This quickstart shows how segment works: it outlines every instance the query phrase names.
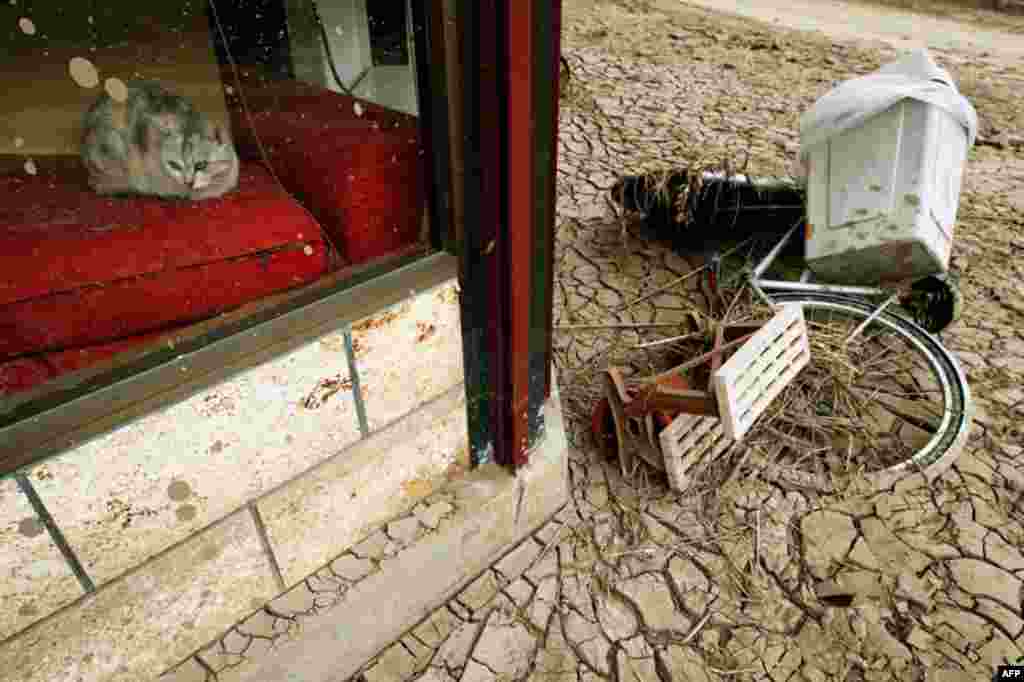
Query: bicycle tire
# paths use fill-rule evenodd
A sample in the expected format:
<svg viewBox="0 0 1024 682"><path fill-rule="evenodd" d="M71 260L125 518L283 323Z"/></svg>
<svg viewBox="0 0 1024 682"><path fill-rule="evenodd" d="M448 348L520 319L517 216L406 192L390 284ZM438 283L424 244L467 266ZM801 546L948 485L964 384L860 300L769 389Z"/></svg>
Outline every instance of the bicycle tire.
<svg viewBox="0 0 1024 682"><path fill-rule="evenodd" d="M944 389L944 411L942 423L930 441L907 460L893 466L866 474L869 481L875 489L889 488L899 480L913 473L923 473L930 482L947 470L959 454L970 433L973 409L969 387L964 374L954 356L930 333L910 319L884 310L873 322L894 331L919 350L936 373ZM830 309L854 315L863 319L875 312L876 306L851 296L811 292L774 293L770 297L775 304L800 303L806 307Z"/></svg>

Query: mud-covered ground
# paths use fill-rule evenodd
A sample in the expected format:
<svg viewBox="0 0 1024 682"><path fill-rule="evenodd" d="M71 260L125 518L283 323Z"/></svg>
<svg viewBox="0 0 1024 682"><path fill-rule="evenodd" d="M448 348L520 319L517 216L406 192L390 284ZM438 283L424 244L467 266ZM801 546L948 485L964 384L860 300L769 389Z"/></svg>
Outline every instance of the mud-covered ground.
<svg viewBox="0 0 1024 682"><path fill-rule="evenodd" d="M912 12L922 15L954 19L966 25L993 28L1010 33L1024 33L1024 24L1021 20L1024 8L1021 4L997 0L864 0L862 4L868 7L872 5L893 9Z"/></svg>
<svg viewBox="0 0 1024 682"><path fill-rule="evenodd" d="M990 680L995 664L1024 654L1024 344L1024 65L993 50L982 60L973 52L935 52L979 111L981 143L970 152L959 213L953 264L966 300L962 319L941 336L965 367L975 399L976 421L963 453L942 477L928 486L919 475L873 495L834 497L754 476L719 479L716 490L698 484L686 495L674 495L656 475L623 479L616 464L597 455L587 429L592 392L582 385L622 347L657 339L667 331L638 325L679 322L700 298L692 281L630 307L635 298L688 272L692 265L617 217L605 197L617 175L659 168L748 160L750 174L771 175L790 172L798 152L798 116L837 81L873 70L896 54L884 41L852 42L692 8L672 1L566 2L563 46L572 74L561 115L555 318L559 381L571 433L572 502L558 518L365 669L366 680L630 680L827 681ZM1000 16L999 29L1019 32L1024 21ZM870 24L871 8L852 4L847 10Z"/></svg>

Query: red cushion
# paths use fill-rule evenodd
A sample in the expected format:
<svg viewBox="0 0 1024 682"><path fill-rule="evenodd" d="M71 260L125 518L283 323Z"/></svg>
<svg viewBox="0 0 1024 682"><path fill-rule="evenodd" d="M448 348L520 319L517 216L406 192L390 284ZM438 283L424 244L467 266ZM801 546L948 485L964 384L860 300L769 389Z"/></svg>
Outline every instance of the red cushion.
<svg viewBox="0 0 1024 682"><path fill-rule="evenodd" d="M167 331L160 331L131 337L108 343L81 348L16 358L0 363L0 395L17 393L31 389L63 374L90 367L119 353L140 347L146 343L165 335Z"/></svg>
<svg viewBox="0 0 1024 682"><path fill-rule="evenodd" d="M148 198L115 199L100 197L87 188L84 171L78 165L32 176L23 173L0 178L0 357L90 345L209 317L256 299L315 280L328 269L329 255L316 221L278 185L260 164L244 163L238 189L221 198L199 202L179 202Z"/></svg>
<svg viewBox="0 0 1024 682"><path fill-rule="evenodd" d="M241 153L250 158L261 158L254 130L281 181L306 205L327 231L334 244L350 263L357 264L393 253L417 241L421 229L426 191L425 164L420 152L420 132L417 118L365 101L297 81L282 81L244 85L246 111L237 93L227 96L235 139Z"/></svg>

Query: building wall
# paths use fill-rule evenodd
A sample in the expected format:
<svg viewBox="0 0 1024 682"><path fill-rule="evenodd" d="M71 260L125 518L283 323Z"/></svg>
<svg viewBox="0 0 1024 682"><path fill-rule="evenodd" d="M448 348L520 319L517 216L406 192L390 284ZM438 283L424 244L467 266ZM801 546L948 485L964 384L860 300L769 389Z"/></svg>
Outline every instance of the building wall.
<svg viewBox="0 0 1024 682"><path fill-rule="evenodd" d="M450 482L405 513L379 528L329 564L242 621L160 678L160 682L339 682L370 666L367 680L391 680L395 665L407 674L428 662L430 651L417 641L446 636L445 625L435 618L454 597L467 604L482 604L527 569L542 548L531 538L568 500L567 444L557 394L545 406L546 436L532 451L529 464L514 473L495 464L485 464Z"/></svg>
<svg viewBox="0 0 1024 682"><path fill-rule="evenodd" d="M215 644L237 623L265 614L268 603L279 603L281 614L330 566L365 578L384 558L421 539L459 508L447 491L469 469L458 301L454 280L431 290L416 293L397 305L44 462L24 472L31 491L13 480L0 481L0 603L0 681L150 680L193 659L192 655ZM66 542L71 562L58 548Z"/></svg>

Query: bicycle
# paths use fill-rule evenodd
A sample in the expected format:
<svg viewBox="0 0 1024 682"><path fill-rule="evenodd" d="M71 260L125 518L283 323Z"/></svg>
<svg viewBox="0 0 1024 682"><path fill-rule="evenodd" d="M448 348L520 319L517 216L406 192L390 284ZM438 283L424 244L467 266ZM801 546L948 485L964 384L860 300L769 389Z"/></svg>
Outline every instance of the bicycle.
<svg viewBox="0 0 1024 682"><path fill-rule="evenodd" d="M912 430L913 453L895 465L867 474L867 478L880 489L915 471L924 473L929 482L946 470L959 453L971 430L972 406L969 385L959 363L935 335L955 319L960 296L950 280L932 276L914 282L908 292L893 291L882 287L848 286L814 282L812 273L805 269L797 282L764 278L776 257L803 225L792 227L766 257L745 275L746 282L760 299L771 305L800 303L809 327L814 362L815 329L825 325L846 327L848 331L841 336L841 350L866 362L860 366L859 383L850 385L850 390L868 390L873 405L880 407L905 424L889 426L889 433Z"/></svg>
<svg viewBox="0 0 1024 682"><path fill-rule="evenodd" d="M770 307L787 304L802 305L812 349L811 362L793 382L800 384L791 393L814 402L806 412L811 421L835 425L843 437L831 438L814 427L795 425L779 439L792 438L828 451L823 457L836 456L835 449L845 447L848 462L855 450L861 455L873 447L883 466L864 475L875 488L885 488L912 472L922 472L929 481L945 471L959 453L970 432L972 409L970 390L960 364L936 336L958 318L961 298L954 281L942 275L922 278L901 289L819 283L805 264L797 280L765 277L783 251L805 225L800 189L788 182L756 182L746 177L704 172L697 183L684 170L659 178L636 176L623 178L612 192L623 208L643 211L655 221L674 230L669 235L677 249L735 227L742 217L754 216L764 224L768 215L778 224L793 224L757 264L742 269L737 280ZM706 286L717 295L722 278L722 262L717 249L705 250ZM838 416L842 406L863 412L852 420L872 421L882 433L872 436L850 424L851 415ZM815 365L815 354L841 366L840 356L848 358L843 377L831 377ZM857 431L866 442L854 445L852 433ZM698 224L702 230L684 229Z"/></svg>

